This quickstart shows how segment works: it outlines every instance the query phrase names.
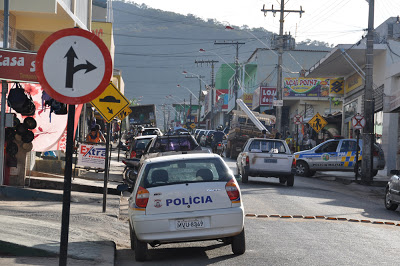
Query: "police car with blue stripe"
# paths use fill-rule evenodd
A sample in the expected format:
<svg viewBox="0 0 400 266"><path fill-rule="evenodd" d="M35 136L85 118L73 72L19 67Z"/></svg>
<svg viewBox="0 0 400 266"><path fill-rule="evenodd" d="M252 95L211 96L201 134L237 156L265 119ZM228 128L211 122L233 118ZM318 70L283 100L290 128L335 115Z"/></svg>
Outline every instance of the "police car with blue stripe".
<svg viewBox="0 0 400 266"><path fill-rule="evenodd" d="M180 154L146 159L140 169L134 189L129 199L129 223L131 242L131 247L135 252L136 261L145 261L149 243L153 247L161 244L179 242L206 240L218 240L231 244L233 254L243 254L245 250L244 212L240 190L237 182L232 172L220 156L213 154L199 153L195 154Z"/></svg>
<svg viewBox="0 0 400 266"><path fill-rule="evenodd" d="M310 176L314 175L316 171L358 171L361 176L362 147L362 140L359 141L359 150L358 162L356 161L357 143L355 139L333 139L320 144L311 149L295 153L296 163L296 175L305 176ZM385 169L385 160L383 150L376 144L374 144L373 153L373 175L375 176L379 170Z"/></svg>

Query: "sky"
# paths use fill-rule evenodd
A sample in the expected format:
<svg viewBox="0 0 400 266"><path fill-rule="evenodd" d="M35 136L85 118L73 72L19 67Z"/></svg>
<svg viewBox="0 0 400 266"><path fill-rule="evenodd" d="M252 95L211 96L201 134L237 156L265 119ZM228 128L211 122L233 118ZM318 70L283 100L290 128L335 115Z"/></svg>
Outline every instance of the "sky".
<svg viewBox="0 0 400 266"><path fill-rule="evenodd" d="M365 33L363 29L368 28L368 4L367 0L285 0L285 9L290 10L300 10L300 5L305 12L300 19L299 13L285 13L286 17L284 23L284 32L289 32L295 37L296 41L303 41L307 39L322 41L332 44L348 44L357 42ZM275 18L270 11L265 16L261 10L264 4L266 9L280 9L280 0L203 0L199 1L195 0L135 0L134 2L140 4L145 4L149 7L166 11L170 11L184 15L191 14L204 19L213 18L228 25L242 26L246 25L252 28L262 27L272 32L279 33L279 12L277 12ZM374 26L377 27L389 17L397 17L400 13L400 0L375 0L375 11Z"/></svg>

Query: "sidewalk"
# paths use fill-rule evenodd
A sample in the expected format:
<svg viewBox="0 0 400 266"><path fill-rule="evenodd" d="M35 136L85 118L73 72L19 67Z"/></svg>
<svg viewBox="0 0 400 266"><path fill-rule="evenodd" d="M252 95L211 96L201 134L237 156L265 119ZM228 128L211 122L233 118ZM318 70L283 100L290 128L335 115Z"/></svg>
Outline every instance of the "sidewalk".
<svg viewBox="0 0 400 266"><path fill-rule="evenodd" d="M64 177L55 175L47 175L47 177L27 177L26 182L29 187L21 188L0 186L0 238L0 265L34 264L39 265L57 265L59 253L61 220L61 212ZM101 213L102 196L104 184L104 172L98 172L85 170L78 176L72 179L71 207L68 252L68 265L114 265L116 242L119 234L128 234L126 224L118 220L120 195L116 188L122 181L122 174L124 167L122 160L125 154L120 154L120 162L117 162L117 151L112 151L109 175L107 203L107 213ZM47 220L40 215L51 211L51 218L59 217L58 222L53 219ZM88 219L89 224L80 221ZM75 220L79 217L79 225Z"/></svg>
<svg viewBox="0 0 400 266"><path fill-rule="evenodd" d="M315 178L319 178L327 180L330 180L346 184L354 183L361 184L361 177L358 177L357 181L356 179L355 181L355 174L354 172L332 171L318 171L314 176ZM368 184L371 186L380 187L385 187L390 179L390 176L387 176L386 172L387 172L385 168L384 170L380 170L377 175L373 178L372 184Z"/></svg>

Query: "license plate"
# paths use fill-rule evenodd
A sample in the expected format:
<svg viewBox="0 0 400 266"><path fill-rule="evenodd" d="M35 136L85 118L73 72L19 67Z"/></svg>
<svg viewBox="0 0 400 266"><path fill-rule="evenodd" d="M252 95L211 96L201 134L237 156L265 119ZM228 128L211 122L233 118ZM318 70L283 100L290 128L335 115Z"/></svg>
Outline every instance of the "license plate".
<svg viewBox="0 0 400 266"><path fill-rule="evenodd" d="M222 148L222 146L217 146L217 150L221 150Z"/></svg>
<svg viewBox="0 0 400 266"><path fill-rule="evenodd" d="M187 230L200 228L204 228L204 220L200 218L195 218L197 219L190 219L176 220L176 229L179 230Z"/></svg>
<svg viewBox="0 0 400 266"><path fill-rule="evenodd" d="M267 163L277 163L277 159L264 159L264 162Z"/></svg>

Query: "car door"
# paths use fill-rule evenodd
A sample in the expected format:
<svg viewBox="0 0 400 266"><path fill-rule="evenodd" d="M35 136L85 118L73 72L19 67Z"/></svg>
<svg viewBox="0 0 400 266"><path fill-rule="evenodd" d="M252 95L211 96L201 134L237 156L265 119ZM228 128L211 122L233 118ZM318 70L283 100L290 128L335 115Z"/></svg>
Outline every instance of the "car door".
<svg viewBox="0 0 400 266"><path fill-rule="evenodd" d="M341 140L338 156L338 167L337 165L338 170L353 170L356 162L357 141L355 140L350 139L350 140L346 139L345 140ZM359 149L357 150L361 151L361 147L359 144Z"/></svg>
<svg viewBox="0 0 400 266"><path fill-rule="evenodd" d="M339 144L339 140L331 140L333 141L328 141L315 150L315 153L312 159L312 169L327 170L335 170L335 167L337 167L337 157L338 153L337 151Z"/></svg>

